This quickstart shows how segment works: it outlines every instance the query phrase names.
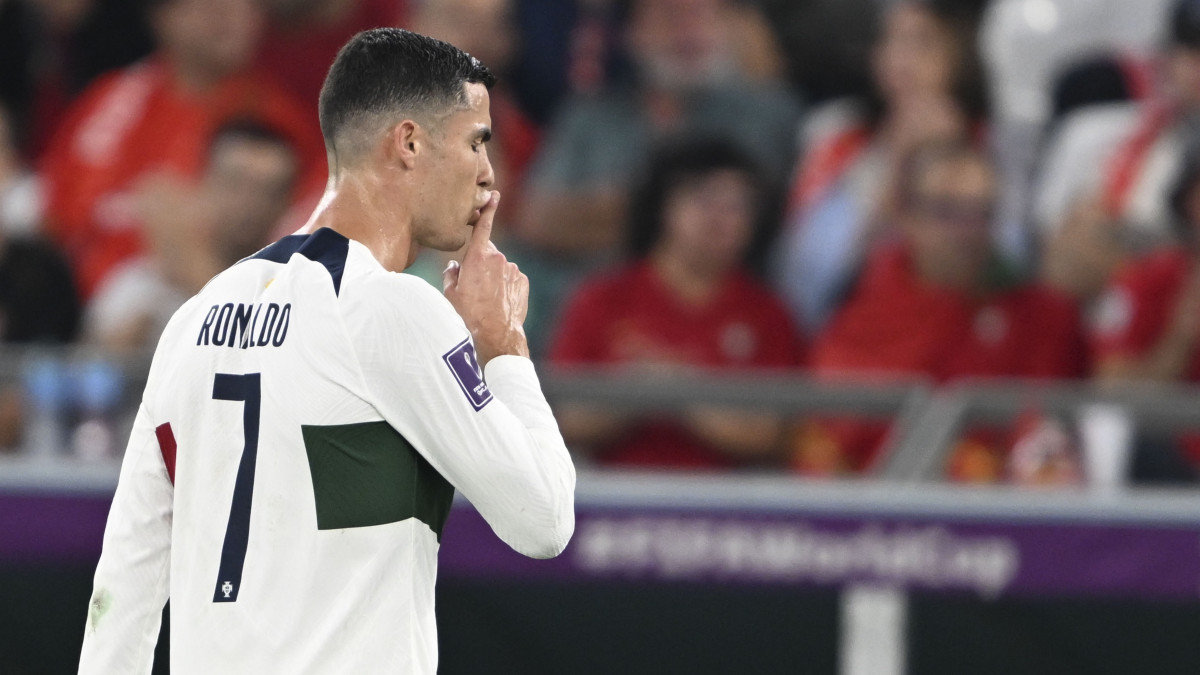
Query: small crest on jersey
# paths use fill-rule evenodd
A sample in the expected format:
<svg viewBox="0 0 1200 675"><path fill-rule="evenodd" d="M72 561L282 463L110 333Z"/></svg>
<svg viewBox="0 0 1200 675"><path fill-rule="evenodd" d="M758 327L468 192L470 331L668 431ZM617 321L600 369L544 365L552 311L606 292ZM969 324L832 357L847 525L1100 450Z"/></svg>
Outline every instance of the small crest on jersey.
<svg viewBox="0 0 1200 675"><path fill-rule="evenodd" d="M226 580L221 586L221 590L224 595L224 598L230 598L234 587L230 581Z"/></svg>
<svg viewBox="0 0 1200 675"><path fill-rule="evenodd" d="M475 411L481 410L493 397L484 380L482 369L478 362L473 344L468 338L444 355L443 359L450 369Z"/></svg>

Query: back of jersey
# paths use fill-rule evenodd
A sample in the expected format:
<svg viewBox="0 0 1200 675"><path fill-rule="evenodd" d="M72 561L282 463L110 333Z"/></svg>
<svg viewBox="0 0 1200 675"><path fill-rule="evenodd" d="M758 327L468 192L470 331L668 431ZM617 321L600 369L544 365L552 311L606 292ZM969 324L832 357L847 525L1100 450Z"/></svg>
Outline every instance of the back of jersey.
<svg viewBox="0 0 1200 675"><path fill-rule="evenodd" d="M342 286L354 272L347 240L327 229L313 235L288 237L219 275L174 317L161 339L143 405L174 481L170 566L172 672L238 673L373 672L382 667L431 672L436 668L432 588L438 533L421 517L400 518L388 499L432 504L443 521L453 492L383 420L372 404L343 321Z"/></svg>

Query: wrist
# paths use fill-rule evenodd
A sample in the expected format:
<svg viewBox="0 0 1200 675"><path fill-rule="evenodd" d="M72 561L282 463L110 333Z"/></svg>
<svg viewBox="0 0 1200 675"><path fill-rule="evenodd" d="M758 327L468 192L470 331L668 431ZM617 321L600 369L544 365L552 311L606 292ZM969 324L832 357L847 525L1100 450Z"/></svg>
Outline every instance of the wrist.
<svg viewBox="0 0 1200 675"><path fill-rule="evenodd" d="M530 358L530 353L526 337L523 330L510 332L502 338L493 339L480 335L473 335L476 351L476 356L481 368L489 362L498 356L511 355Z"/></svg>

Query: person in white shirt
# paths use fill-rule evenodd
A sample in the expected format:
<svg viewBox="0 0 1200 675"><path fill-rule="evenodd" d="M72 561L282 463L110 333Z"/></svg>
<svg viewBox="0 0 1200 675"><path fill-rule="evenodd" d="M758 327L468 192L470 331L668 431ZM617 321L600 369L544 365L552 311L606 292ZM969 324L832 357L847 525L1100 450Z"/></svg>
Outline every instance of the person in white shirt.
<svg viewBox="0 0 1200 675"><path fill-rule="evenodd" d="M499 199L486 149L490 128L488 88L494 79L483 65L453 46L402 29L377 29L358 34L338 54L321 93L320 116L330 161L330 186L306 226L219 274L172 317L159 342L112 505L86 623L80 673L149 673L164 602L171 600L171 669L173 673L435 673L438 665L433 600L438 545L454 489L471 501L500 537L521 554L545 559L563 551L574 529L574 468L535 374L523 333L529 281L488 240ZM423 247L464 252L444 274L444 295L403 271Z"/></svg>
<svg viewBox="0 0 1200 675"><path fill-rule="evenodd" d="M1167 39L1158 59L1162 86L1144 100L1084 107L1064 118L1048 141L1032 202L1033 216L1045 240L1051 238L1066 221L1071 208L1082 201L1098 199L1109 217L1123 222L1131 234L1150 245L1170 242L1173 236L1169 200L1170 187L1181 169L1185 150L1200 139L1200 0L1175 0L1166 29Z"/></svg>

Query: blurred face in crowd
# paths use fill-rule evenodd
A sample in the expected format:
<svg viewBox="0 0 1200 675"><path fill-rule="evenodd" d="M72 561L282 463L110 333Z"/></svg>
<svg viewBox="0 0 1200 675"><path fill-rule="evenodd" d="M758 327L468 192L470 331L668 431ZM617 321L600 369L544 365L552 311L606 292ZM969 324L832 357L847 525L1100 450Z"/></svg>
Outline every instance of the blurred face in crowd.
<svg viewBox="0 0 1200 675"><path fill-rule="evenodd" d="M517 44L511 0L427 0L418 10L414 19L414 30L454 45L486 64L494 72L504 72L513 59Z"/></svg>
<svg viewBox="0 0 1200 675"><path fill-rule="evenodd" d="M298 171L298 162L291 148L279 141L236 134L229 134L215 143L202 186L207 200L213 209L216 243L230 263L251 254L264 245L272 230L290 203L291 190Z"/></svg>
<svg viewBox="0 0 1200 675"><path fill-rule="evenodd" d="M672 190L664 203L661 239L657 247L658 255L675 256L693 273L718 277L739 266L752 237L758 205L759 193L749 176L739 171L727 169L685 179Z"/></svg>
<svg viewBox="0 0 1200 675"><path fill-rule="evenodd" d="M1200 47L1190 47L1181 45L1173 48L1169 51L1164 63L1165 75L1170 92L1175 99L1186 107L1194 109L1200 108Z"/></svg>
<svg viewBox="0 0 1200 675"><path fill-rule="evenodd" d="M208 77L222 77L248 66L255 50L263 22L263 15L255 0L166 0L157 10L153 18L155 33L161 48L183 69L192 74Z"/></svg>
<svg viewBox="0 0 1200 675"><path fill-rule="evenodd" d="M931 158L917 164L901 209L901 225L912 254L917 274L928 283L965 290L977 288L990 257L992 248L990 225L995 195L993 169L982 155L971 152Z"/></svg>
<svg viewBox="0 0 1200 675"><path fill-rule="evenodd" d="M71 30L80 24L95 4L96 0L34 0L33 4L50 30L55 33L61 33Z"/></svg>
<svg viewBox="0 0 1200 675"><path fill-rule="evenodd" d="M873 50L872 57L873 76L877 87L885 100L893 101L901 97L945 93L952 89L961 51L950 28L928 9L916 2L898 2L886 13L880 37Z"/></svg>
<svg viewBox="0 0 1200 675"><path fill-rule="evenodd" d="M684 89L714 84L730 76L733 71L733 57L728 41L729 9L725 0L637 0L632 6L628 32L629 46L646 78L652 86L668 89Z"/></svg>

